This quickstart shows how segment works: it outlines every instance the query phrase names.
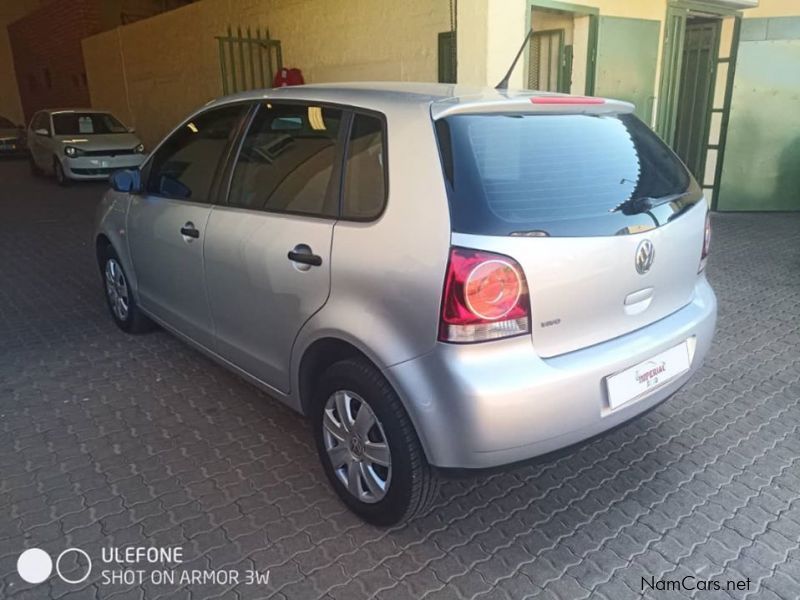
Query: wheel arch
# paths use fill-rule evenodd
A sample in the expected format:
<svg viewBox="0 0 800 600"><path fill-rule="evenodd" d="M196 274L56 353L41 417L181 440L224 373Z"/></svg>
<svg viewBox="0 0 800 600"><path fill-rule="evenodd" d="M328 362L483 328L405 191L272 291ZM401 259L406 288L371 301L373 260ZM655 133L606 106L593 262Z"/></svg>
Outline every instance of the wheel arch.
<svg viewBox="0 0 800 600"><path fill-rule="evenodd" d="M100 268L103 266L102 259L101 250L108 247L113 247L112 242L106 234L101 232L102 233L97 234L95 240L95 249L96 259Z"/></svg>
<svg viewBox="0 0 800 600"><path fill-rule="evenodd" d="M305 415L309 415L318 378L323 371L336 362L350 358L360 358L367 361L380 371L383 371L378 364L363 351L354 344L341 338L331 336L327 336L315 340L305 349L300 360L298 370L297 389L301 412Z"/></svg>
<svg viewBox="0 0 800 600"><path fill-rule="evenodd" d="M427 459L431 456L428 441L424 437L418 422L419 417L387 371L375 357L371 356L370 352L359 344L357 340L345 339L344 335L338 336L333 332L327 332L324 336L320 337L309 343L303 352L299 362L296 381L295 405L303 415L310 416L316 383L324 370L336 362L350 358L360 358L366 361L382 374L385 379L397 395L412 424Z"/></svg>

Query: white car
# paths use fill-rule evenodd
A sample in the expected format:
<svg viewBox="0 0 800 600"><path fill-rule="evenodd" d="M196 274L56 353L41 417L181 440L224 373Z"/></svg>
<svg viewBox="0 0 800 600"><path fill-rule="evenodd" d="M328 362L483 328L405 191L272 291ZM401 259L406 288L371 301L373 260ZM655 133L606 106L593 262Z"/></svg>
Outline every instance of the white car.
<svg viewBox="0 0 800 600"><path fill-rule="evenodd" d="M50 109L36 113L28 126L27 137L31 160L31 167L34 174L46 173L54 175L60 185L65 185L71 180L105 180L114 170L136 168L145 160L145 148L138 137L109 112L86 109Z"/></svg>

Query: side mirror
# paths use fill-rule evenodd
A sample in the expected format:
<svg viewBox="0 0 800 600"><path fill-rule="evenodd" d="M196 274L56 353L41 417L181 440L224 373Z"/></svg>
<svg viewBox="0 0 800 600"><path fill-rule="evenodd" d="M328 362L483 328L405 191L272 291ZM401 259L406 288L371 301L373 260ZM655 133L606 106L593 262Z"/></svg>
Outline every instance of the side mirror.
<svg viewBox="0 0 800 600"><path fill-rule="evenodd" d="M139 170L127 169L113 171L109 178L109 182L113 190L124 193L131 193L135 194L141 192L141 176Z"/></svg>
<svg viewBox="0 0 800 600"><path fill-rule="evenodd" d="M48 130L44 128L38 128L40 129L35 129L34 132L37 135L42 136L49 137L50 134Z"/></svg>

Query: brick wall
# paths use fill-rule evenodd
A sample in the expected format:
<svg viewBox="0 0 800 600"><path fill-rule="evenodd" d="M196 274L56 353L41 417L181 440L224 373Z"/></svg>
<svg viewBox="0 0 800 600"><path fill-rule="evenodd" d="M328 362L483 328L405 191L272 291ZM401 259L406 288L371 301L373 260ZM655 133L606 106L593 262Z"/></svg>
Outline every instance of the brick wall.
<svg viewBox="0 0 800 600"><path fill-rule="evenodd" d="M39 109L60 106L89 106L90 100L81 45L81 39L101 31L99 0L53 0L8 26L8 33L12 51L22 107L27 121Z"/></svg>
<svg viewBox="0 0 800 600"><path fill-rule="evenodd" d="M0 1L0 116L8 118L15 123L23 123L23 117L12 53L7 30L7 25L21 18L26 14L36 9L40 5L40 0L14 0L12 1Z"/></svg>

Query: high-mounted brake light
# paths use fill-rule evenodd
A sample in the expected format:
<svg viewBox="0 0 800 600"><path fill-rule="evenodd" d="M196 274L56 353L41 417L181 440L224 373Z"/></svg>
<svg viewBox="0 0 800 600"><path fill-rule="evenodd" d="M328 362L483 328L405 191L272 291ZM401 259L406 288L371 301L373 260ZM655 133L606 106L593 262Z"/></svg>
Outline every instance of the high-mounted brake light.
<svg viewBox="0 0 800 600"><path fill-rule="evenodd" d="M526 280L519 265L511 258L498 254L461 248L452 248L445 280L440 323L439 338L442 342L465 343L484 341L514 336L530 332L530 305Z"/></svg>
<svg viewBox="0 0 800 600"><path fill-rule="evenodd" d="M530 102L534 104L574 105L588 104L592 104L596 105L605 103L605 99L596 97L574 96L535 96L530 98Z"/></svg>
<svg viewBox="0 0 800 600"><path fill-rule="evenodd" d="M704 236L700 262L698 270L698 273L702 272L706 266L708 256L710 252L711 234L711 228L710 213L706 213L706 216L704 230Z"/></svg>

